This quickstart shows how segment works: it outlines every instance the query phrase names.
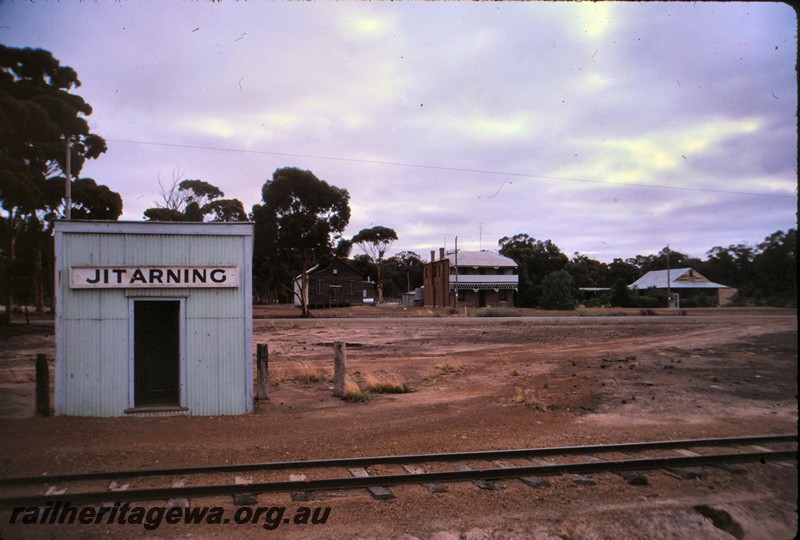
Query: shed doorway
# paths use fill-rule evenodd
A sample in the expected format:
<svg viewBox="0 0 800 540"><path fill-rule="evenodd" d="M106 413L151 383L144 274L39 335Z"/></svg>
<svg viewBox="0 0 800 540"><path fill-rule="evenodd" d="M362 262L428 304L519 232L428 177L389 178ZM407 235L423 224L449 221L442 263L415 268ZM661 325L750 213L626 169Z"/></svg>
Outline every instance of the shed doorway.
<svg viewBox="0 0 800 540"><path fill-rule="evenodd" d="M133 381L134 407L180 407L180 330L181 302L177 300L138 300L133 302Z"/></svg>
<svg viewBox="0 0 800 540"><path fill-rule="evenodd" d="M342 285L329 285L329 306L339 306L343 305L342 298L343 300L342 291Z"/></svg>

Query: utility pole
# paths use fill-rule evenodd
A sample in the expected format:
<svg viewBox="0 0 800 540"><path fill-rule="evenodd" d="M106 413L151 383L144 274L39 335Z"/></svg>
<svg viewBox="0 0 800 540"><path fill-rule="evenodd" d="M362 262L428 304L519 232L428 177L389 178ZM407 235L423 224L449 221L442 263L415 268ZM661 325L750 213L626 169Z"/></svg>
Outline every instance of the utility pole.
<svg viewBox="0 0 800 540"><path fill-rule="evenodd" d="M66 179L65 190L66 205L65 210L65 220L71 220L71 139L68 133L66 135L66 160L65 175Z"/></svg>
<svg viewBox="0 0 800 540"><path fill-rule="evenodd" d="M670 268L669 245L666 245L665 252L667 264L667 281L668 303L668 308L674 307L672 305L671 285Z"/></svg>
<svg viewBox="0 0 800 540"><path fill-rule="evenodd" d="M458 254L457 235L455 238L455 297L454 295L455 301L455 308L458 309L458 270L459 272L458 265Z"/></svg>

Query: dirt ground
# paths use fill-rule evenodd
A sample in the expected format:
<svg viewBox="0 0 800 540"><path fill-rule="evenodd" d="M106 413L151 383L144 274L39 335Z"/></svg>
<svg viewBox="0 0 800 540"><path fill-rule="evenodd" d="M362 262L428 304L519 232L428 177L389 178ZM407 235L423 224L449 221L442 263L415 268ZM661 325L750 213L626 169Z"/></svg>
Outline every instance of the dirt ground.
<svg viewBox="0 0 800 540"><path fill-rule="evenodd" d="M530 311L513 318L464 317L464 313L383 306L316 311L311 319L299 319L294 308L256 307L253 342L269 345L269 400L257 404L255 414L240 417L33 418L33 359L39 351L54 357L53 323L45 319L1 331L0 344L0 477L82 471L553 446L797 432L797 311L760 309L656 310L656 316L644 316L637 310L586 310L564 314ZM743 475L705 468L701 479L680 480L661 472L647 473L649 485L633 486L611 473L595 475L596 485L577 485L568 478L552 478L550 487L533 489L516 480L498 482L500 489L488 492L468 483L450 485L447 493L431 494L417 484L393 488L396 499L377 502L364 491L320 494L307 503L293 502L288 494L260 495L258 506L331 507L327 523L314 525L285 524L270 532L259 525L161 525L155 532L131 525L10 525L8 511L0 511L0 538L113 536L175 538L431 538L435 539L538 538L793 538L797 530L797 470L795 461L788 467L771 464L746 466ZM399 379L414 391L401 394L371 394L366 402L347 402L332 396L333 341L347 342L348 374L364 388L372 376ZM232 514L236 509L230 497L191 500L191 506L221 506Z"/></svg>

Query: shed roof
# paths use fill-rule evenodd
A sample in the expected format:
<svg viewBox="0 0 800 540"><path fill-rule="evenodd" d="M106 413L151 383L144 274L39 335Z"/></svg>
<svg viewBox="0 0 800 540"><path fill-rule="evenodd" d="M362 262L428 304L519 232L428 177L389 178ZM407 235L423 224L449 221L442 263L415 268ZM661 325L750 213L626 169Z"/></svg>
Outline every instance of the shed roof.
<svg viewBox="0 0 800 540"><path fill-rule="evenodd" d="M229 236L254 236L254 222L175 222L153 221L119 221L97 220L56 220L55 225L56 230L65 233L110 234L134 234L153 235L157 234L174 235Z"/></svg>
<svg viewBox="0 0 800 540"><path fill-rule="evenodd" d="M677 269L651 271L646 274L629 286L629 288L634 289L660 288L665 289L668 287L668 278L670 288L679 289L716 289L729 288L728 286L712 282L695 270L691 268L675 268Z"/></svg>
<svg viewBox="0 0 800 540"><path fill-rule="evenodd" d="M512 259L493 252L483 251L465 251L459 250L458 255L458 266L489 267L517 267L516 262ZM446 257L450 260L451 265L455 265L455 254L450 254Z"/></svg>
<svg viewBox="0 0 800 540"><path fill-rule="evenodd" d="M363 273L358 270L347 261L339 257L335 257L328 266L323 267L319 264L317 264L307 270L306 272L309 276L318 272L324 271L332 267L338 262L343 266L351 270L357 274L363 279ZM298 274L295 278L295 280L300 280L302 275L303 274Z"/></svg>

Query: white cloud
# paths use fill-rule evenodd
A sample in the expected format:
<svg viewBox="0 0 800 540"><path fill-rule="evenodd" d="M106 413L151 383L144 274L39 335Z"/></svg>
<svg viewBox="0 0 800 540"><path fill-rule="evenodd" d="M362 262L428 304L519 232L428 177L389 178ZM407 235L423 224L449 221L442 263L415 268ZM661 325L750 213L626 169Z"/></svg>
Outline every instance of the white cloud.
<svg viewBox="0 0 800 540"><path fill-rule="evenodd" d="M259 201L261 184L280 166L300 166L351 192L354 232L373 223L393 227L401 238L394 248L425 251L458 234L463 245L495 248L497 238L521 232L555 241L565 252L580 251L604 258L629 257L680 236L686 250L701 255L712 246L747 239L755 243L771 232L796 225L796 20L781 4L549 2L493 3L182 3L151 9L128 3L58 3L42 4L4 3L4 44L45 47L77 70L84 84L78 91L96 110L89 120L97 134L116 139L185 146L136 145L109 141L109 152L84 172L124 194L126 218L137 219L157 196L157 181L178 168L216 184L248 207ZM717 193L727 191L783 194L770 198Z"/></svg>

